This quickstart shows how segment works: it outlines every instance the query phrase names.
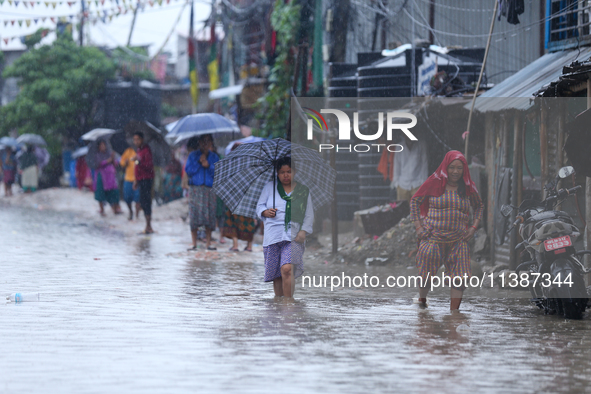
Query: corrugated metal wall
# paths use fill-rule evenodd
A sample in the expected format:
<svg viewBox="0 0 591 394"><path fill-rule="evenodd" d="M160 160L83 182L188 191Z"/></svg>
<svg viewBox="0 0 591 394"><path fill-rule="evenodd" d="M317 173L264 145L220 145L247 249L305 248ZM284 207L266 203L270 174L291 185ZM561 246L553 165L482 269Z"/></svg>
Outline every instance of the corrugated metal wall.
<svg viewBox="0 0 591 394"><path fill-rule="evenodd" d="M517 25L510 25L505 18L496 21L487 67L489 82L498 83L539 57L541 44L540 27L544 17L540 8L540 0L525 0L525 13L519 16L521 23ZM444 46L485 47L495 0L435 0L434 26L435 43ZM386 45L397 43L408 43L412 41L413 16L415 20L415 38L429 40L429 30L425 27L428 23L429 17L430 0L388 0L388 20L386 24ZM370 0L351 0L352 9L348 37L347 62L355 62L357 52L367 52L371 47L375 21L375 9ZM383 49L379 31L375 50Z"/></svg>

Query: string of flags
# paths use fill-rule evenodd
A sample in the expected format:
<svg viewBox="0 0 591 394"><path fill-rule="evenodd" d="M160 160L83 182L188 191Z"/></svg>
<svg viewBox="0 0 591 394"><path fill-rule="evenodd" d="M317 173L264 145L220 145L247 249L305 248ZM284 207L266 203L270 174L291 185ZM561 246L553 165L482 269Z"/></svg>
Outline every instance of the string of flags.
<svg viewBox="0 0 591 394"><path fill-rule="evenodd" d="M0 5L1 7L4 3L17 7L21 4L26 8L33 8L42 4L46 5L46 8L53 7L54 9L59 5L67 4L70 7L80 2L78 1L58 1L36 0L0 0ZM100 5L104 5L107 0L87 0L83 0L85 4L89 5L95 4L96 8ZM121 3L126 4L127 2L132 3L139 3L138 1L130 0L108 0L110 3L114 3L118 5ZM164 3L169 4L171 0L155 0L147 2L152 6L156 4L162 5ZM172 0L177 1L179 0Z"/></svg>
<svg viewBox="0 0 591 394"><path fill-rule="evenodd" d="M85 11L67 15L19 19L7 19L2 21L5 28L9 26L28 27L49 21L55 25L70 23L75 19L79 20L83 17L88 22L94 25L99 22L106 23L111 22L113 18L124 15L129 11L133 12L138 6L141 11L148 5L152 7L157 4L161 6L177 0L150 0L146 1L124 0L108 0L116 5L109 8L94 9L90 9L90 4L93 3L98 7L99 4L103 5L107 0L93 0L95 1L84 1L88 7ZM51 5L54 7L67 3L70 7L79 2L49 1L39 1L41 0L30 1L0 0L0 5L6 3L16 6L21 3L26 4L25 7L32 6L37 3L44 3L47 7ZM0 38L6 45L13 40L18 39L23 43L28 36L20 36L2 37ZM49 32L44 30L44 36Z"/></svg>
<svg viewBox="0 0 591 394"><path fill-rule="evenodd" d="M164 4L168 4L172 1L176 2L180 0L152 0L145 1L123 0L108 0L112 3L115 3L115 6L111 8L105 8L90 10L90 5L93 3L98 7L106 2L106 0L96 0L92 1L84 1L84 3L88 5L84 15L85 19L95 14L101 19L105 11L118 11L124 15L127 11L133 11L137 8L144 10L148 4L151 7L157 4L162 7ZM17 22L19 27L26 23L27 27L31 25L31 20L36 24L39 20L54 19L64 17L70 18L74 16L80 16L81 13L70 15L65 15L50 17L26 18L19 18L4 20L4 25L5 27L9 22L13 27ZM47 7L51 6L55 9L59 5L66 3L71 7L78 2L71 2L57 1L53 2L49 1L30 1L0 0L0 6L4 3L17 6L19 3L23 3L27 9L30 5L32 9L34 4L43 2Z"/></svg>

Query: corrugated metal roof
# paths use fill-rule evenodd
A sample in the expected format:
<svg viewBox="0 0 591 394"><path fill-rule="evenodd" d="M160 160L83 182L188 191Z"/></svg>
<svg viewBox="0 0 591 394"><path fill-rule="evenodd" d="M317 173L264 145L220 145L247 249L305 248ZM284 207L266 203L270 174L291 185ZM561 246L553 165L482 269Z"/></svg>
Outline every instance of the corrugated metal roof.
<svg viewBox="0 0 591 394"><path fill-rule="evenodd" d="M583 61L588 59L591 55L591 47L587 47L580 50L561 51L544 55L491 89L479 96L476 100L474 109L479 112L500 111L510 109L525 110L531 107L533 104L532 100L535 94L542 88L559 79L562 74L564 66L571 64L575 60ZM470 109L470 103L464 107Z"/></svg>

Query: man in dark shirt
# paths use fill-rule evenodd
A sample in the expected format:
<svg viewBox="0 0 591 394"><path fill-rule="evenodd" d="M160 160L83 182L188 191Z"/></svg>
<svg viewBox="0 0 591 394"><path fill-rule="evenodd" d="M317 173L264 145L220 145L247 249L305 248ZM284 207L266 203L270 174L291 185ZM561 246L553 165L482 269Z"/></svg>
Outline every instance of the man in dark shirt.
<svg viewBox="0 0 591 394"><path fill-rule="evenodd" d="M152 191L154 175L154 169L152 155L150 148L144 141L144 136L142 132L135 132L133 138L134 143L138 149L135 158L135 174L134 191L139 187L140 195L140 205L144 213L146 221L146 227L143 233L146 234L150 234L154 232L151 226Z"/></svg>

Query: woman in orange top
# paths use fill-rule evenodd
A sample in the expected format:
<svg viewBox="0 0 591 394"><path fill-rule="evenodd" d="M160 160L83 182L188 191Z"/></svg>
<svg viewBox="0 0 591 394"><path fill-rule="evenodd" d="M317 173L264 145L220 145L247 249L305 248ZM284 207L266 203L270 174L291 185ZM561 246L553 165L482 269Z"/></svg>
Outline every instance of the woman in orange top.
<svg viewBox="0 0 591 394"><path fill-rule="evenodd" d="M121 167L125 169L124 188L124 198L129 210L129 220L133 220L133 215L132 202L135 202L136 212L136 220L139 216L139 213L141 209L139 201L139 190L133 190L133 184L135 180L135 164L134 159L136 155L136 151L131 147L128 147L121 157L120 163Z"/></svg>

